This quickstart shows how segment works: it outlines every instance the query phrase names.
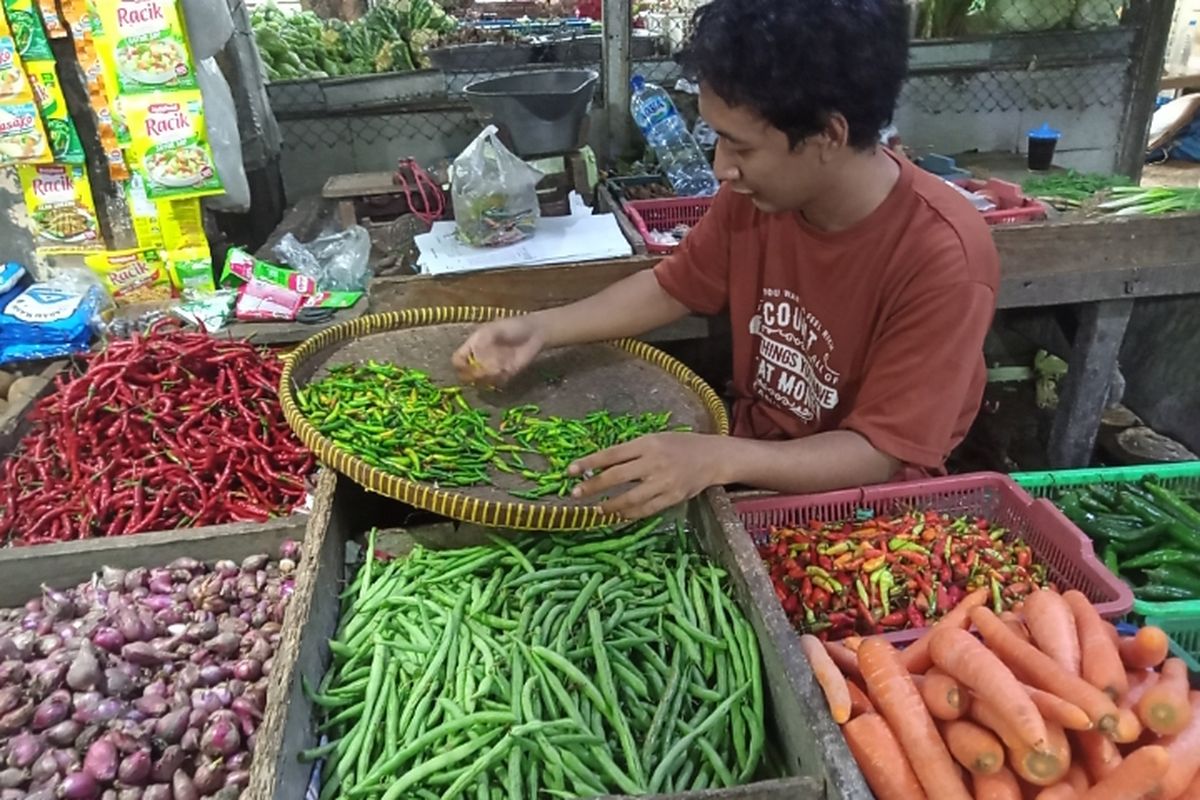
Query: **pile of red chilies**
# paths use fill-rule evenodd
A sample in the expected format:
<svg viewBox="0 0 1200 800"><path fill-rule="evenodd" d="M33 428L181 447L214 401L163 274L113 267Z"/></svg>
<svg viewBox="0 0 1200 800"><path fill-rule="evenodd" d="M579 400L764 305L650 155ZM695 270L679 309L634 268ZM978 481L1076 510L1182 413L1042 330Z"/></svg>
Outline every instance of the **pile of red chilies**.
<svg viewBox="0 0 1200 800"><path fill-rule="evenodd" d="M29 415L33 428L0 470L0 543L25 545L244 521L262 521L292 512L306 497L305 477L315 468L314 456L291 434L276 394L281 368L277 357L244 341L220 339L159 324L144 336L111 342L104 351L88 358L86 372L75 377L58 376L54 392L38 402Z"/></svg>
<svg viewBox="0 0 1200 800"><path fill-rule="evenodd" d="M773 528L758 548L779 599L794 626L833 641L854 634L871 635L931 625L970 592L982 588L989 590L991 607L998 615L1047 580L1046 567L1036 561L1029 545L983 518L953 517L932 511L916 511L894 517L872 517L852 522L828 523L816 520L797 528Z"/></svg>

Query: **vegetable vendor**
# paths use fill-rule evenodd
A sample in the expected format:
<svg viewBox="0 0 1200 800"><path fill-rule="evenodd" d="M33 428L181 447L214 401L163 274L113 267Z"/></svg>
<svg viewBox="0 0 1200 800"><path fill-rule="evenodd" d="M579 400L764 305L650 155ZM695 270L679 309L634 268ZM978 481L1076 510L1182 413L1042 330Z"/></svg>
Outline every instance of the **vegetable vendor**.
<svg viewBox="0 0 1200 800"><path fill-rule="evenodd" d="M890 123L908 65L908 11L902 0L715 0L695 13L693 34L679 58L699 82L701 115L720 135L714 170L723 184L711 209L671 257L580 302L478 327L452 358L463 380L501 384L523 370L543 349L642 334L691 314L729 314L733 333L733 437L665 432L594 454L572 465L572 474L591 476L575 490L576 497L599 497L628 482L634 487L601 503L605 511L633 518L648 516L719 484L738 484L788 493L818 492L940 472L978 413L987 376L981 347L994 315L999 275L998 256L983 218L949 186L878 145L879 131Z"/></svg>

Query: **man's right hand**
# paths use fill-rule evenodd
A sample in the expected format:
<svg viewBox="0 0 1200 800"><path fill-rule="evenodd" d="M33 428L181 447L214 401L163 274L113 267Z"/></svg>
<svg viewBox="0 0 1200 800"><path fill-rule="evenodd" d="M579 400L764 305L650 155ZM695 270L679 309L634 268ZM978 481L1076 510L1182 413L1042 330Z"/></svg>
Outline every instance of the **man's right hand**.
<svg viewBox="0 0 1200 800"><path fill-rule="evenodd" d="M546 345L545 336L534 316L527 315L497 320L485 324L474 331L451 358L462 382L492 386L503 386L528 366Z"/></svg>

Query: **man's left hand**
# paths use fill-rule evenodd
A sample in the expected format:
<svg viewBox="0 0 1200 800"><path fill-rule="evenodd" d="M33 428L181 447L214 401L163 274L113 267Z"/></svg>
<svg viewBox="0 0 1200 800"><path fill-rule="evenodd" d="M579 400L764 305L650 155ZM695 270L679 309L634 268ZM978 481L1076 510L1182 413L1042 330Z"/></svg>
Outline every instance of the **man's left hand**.
<svg viewBox="0 0 1200 800"><path fill-rule="evenodd" d="M627 519L646 518L694 497L719 481L717 473L719 437L690 433L662 433L644 436L633 441L601 451L571 464L570 475L579 476L601 471L578 486L572 494L577 498L595 497L621 484L632 483L633 487L622 494L602 502L601 509L606 513L619 515Z"/></svg>

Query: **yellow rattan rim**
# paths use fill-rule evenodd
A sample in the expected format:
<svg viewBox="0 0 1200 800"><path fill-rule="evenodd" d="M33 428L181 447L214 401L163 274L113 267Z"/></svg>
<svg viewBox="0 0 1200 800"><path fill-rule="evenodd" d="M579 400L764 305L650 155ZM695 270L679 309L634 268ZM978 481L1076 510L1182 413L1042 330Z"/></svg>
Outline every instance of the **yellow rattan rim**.
<svg viewBox="0 0 1200 800"><path fill-rule="evenodd" d="M423 308L363 316L326 329L303 342L284 358L279 393L285 418L300 440L324 463L371 491L446 517L490 527L543 531L581 530L620 524L621 518L603 514L598 506L572 506L487 500L413 481L384 472L355 457L318 432L300 410L294 396L294 368L335 342L387 331L444 324L479 322L525 313L508 309L472 306ZM718 435L728 435L729 421L723 403L711 387L683 363L652 346L636 340L626 339L609 343L664 370L700 398Z"/></svg>

